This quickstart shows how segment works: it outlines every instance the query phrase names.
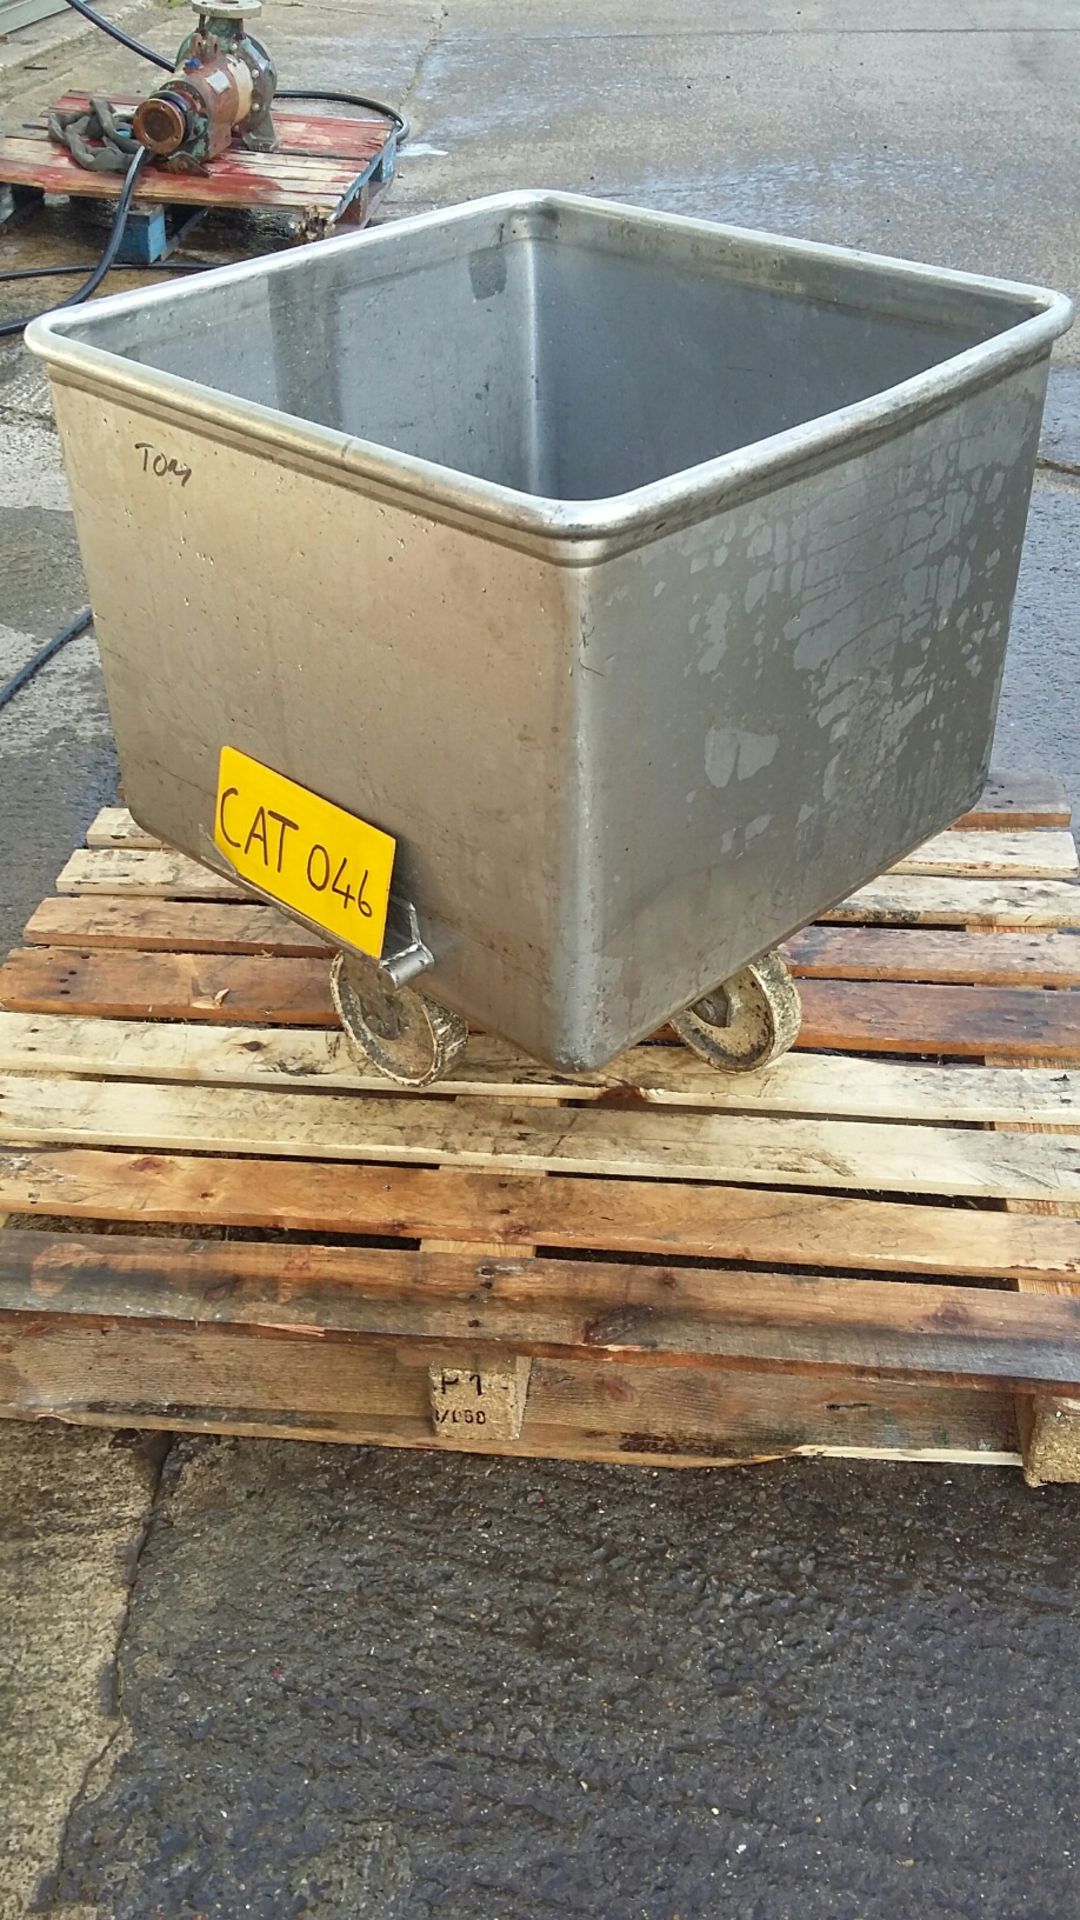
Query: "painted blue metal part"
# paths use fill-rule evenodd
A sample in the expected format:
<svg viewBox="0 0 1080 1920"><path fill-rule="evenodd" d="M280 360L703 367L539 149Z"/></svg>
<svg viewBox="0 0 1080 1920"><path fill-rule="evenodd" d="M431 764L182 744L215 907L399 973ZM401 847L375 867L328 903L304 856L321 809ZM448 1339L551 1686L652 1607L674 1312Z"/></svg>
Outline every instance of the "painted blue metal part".
<svg viewBox="0 0 1080 1920"><path fill-rule="evenodd" d="M349 209L358 197L368 189L373 197L388 187L394 177L398 136L397 127L389 126L384 146L356 176L339 203L333 217L335 225L345 219Z"/></svg>
<svg viewBox="0 0 1080 1920"><path fill-rule="evenodd" d="M121 244L116 257L119 262L131 262L150 264L163 257L168 250L170 243L167 226L165 206L158 204L134 206L130 211Z"/></svg>

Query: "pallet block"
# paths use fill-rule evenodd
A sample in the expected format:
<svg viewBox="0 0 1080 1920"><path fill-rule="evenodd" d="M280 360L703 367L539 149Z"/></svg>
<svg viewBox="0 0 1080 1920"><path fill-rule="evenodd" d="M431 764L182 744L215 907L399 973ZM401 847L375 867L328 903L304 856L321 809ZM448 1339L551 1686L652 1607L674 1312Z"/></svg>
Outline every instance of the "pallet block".
<svg viewBox="0 0 1080 1920"><path fill-rule="evenodd" d="M355 1068L333 1019L326 949L283 915L152 840L118 807L101 813L0 977L0 1415L672 1465L725 1464L804 1452L1024 1466L1031 1481L1080 1478L1080 891L1066 801L1052 781L1018 776L994 780L973 813L788 944L806 1009L798 1050L758 1075L724 1079L662 1034L596 1074L561 1076L478 1034L446 1083L410 1094Z"/></svg>

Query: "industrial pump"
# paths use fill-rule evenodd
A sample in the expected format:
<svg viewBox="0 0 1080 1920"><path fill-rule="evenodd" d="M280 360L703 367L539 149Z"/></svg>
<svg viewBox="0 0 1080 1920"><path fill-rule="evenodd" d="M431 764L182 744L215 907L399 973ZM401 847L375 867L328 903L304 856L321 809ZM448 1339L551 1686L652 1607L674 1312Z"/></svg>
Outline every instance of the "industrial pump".
<svg viewBox="0 0 1080 1920"><path fill-rule="evenodd" d="M133 138L161 160L196 168L222 154L236 138L249 149L269 151L277 144L270 110L276 86L276 72L266 48L246 31L245 21L261 12L261 0L220 0L208 7L191 0L199 22L178 50L174 73L136 108L130 125Z"/></svg>

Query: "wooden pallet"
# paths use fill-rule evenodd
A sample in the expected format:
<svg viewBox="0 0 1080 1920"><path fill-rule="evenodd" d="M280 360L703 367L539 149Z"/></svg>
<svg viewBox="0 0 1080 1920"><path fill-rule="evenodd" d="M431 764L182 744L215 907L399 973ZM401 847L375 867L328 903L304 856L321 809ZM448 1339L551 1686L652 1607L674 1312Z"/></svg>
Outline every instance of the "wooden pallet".
<svg viewBox="0 0 1080 1920"><path fill-rule="evenodd" d="M1066 800L1051 781L995 781L976 811L790 943L806 1006L800 1049L761 1075L727 1080L663 1038L573 1081L476 1035L450 1083L407 1095L355 1070L334 1025L324 950L299 927L141 833L119 808L102 812L0 974L0 1344L0 1414L686 1466L805 1452L1024 1465L1030 1479L1080 1478L1080 893Z"/></svg>
<svg viewBox="0 0 1080 1920"><path fill-rule="evenodd" d="M314 238L341 225L362 226L393 177L397 135L392 123L380 116L362 118L303 114L281 108L273 113L279 144L274 152L260 153L233 146L203 172L178 172L155 165L145 168L133 191L135 207L232 208L272 209L291 216L301 238ZM50 141L43 124L0 136L0 180L27 193L88 196L101 201L119 196L123 175L92 172L78 166L70 154ZM55 103L62 112L88 106L90 96L73 91ZM109 96L118 112L133 112L140 96Z"/></svg>

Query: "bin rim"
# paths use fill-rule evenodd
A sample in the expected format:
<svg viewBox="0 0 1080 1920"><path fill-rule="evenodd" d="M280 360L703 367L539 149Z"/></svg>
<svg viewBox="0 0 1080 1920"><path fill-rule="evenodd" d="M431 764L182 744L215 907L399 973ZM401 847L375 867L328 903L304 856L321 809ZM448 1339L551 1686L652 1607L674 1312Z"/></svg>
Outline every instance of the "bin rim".
<svg viewBox="0 0 1080 1920"><path fill-rule="evenodd" d="M410 216L362 233L342 235L193 275L189 279L107 296L86 309L57 309L32 321L24 334L26 346L46 364L51 381L128 401L136 411L189 428L195 422L211 437L359 490L425 517L467 526L490 538L537 552L555 563L585 565L692 525L726 506L860 451L1045 355L1074 321L1074 301L1051 289L728 224L645 210L627 203L547 189L517 189ZM911 288L973 294L1034 310L983 340L865 398L619 494L583 500L546 497L511 488L132 360L85 337L114 316L198 297L207 287L301 270L313 246L321 258L359 248L391 250L408 234L490 216L540 217L564 211L586 218L616 219L645 235L651 229L770 254L793 267L834 263L854 276L885 273Z"/></svg>

